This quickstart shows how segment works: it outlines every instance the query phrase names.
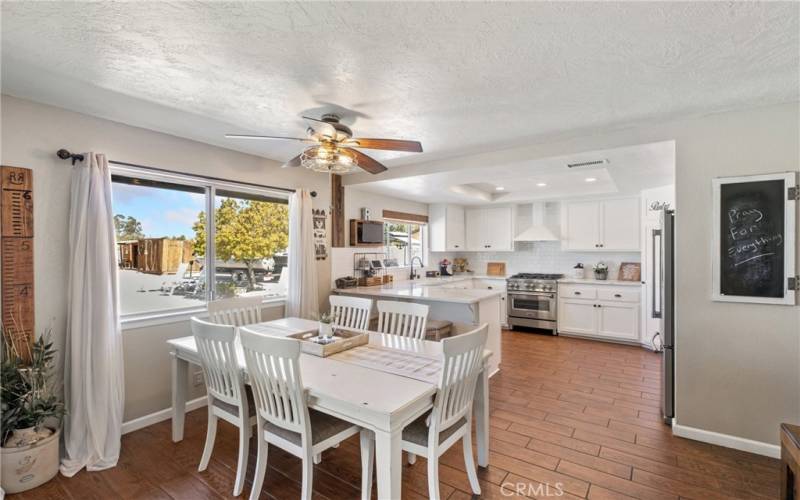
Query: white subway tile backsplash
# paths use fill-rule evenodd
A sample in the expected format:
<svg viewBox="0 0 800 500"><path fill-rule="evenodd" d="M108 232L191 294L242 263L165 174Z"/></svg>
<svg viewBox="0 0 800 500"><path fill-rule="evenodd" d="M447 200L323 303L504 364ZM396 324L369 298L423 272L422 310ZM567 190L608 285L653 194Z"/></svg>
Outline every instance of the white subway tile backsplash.
<svg viewBox="0 0 800 500"><path fill-rule="evenodd" d="M591 266L601 261L609 265L609 278L615 279L621 262L641 262L640 252L578 252L562 251L560 242L516 242L514 252L462 252L458 253L436 252L430 252L430 262L434 264L446 257L451 261L455 257L460 257L468 259L470 269L479 274L486 272L486 262L506 262L507 274L523 272L560 273L570 276L576 263L582 263L586 269L586 276L591 277Z"/></svg>

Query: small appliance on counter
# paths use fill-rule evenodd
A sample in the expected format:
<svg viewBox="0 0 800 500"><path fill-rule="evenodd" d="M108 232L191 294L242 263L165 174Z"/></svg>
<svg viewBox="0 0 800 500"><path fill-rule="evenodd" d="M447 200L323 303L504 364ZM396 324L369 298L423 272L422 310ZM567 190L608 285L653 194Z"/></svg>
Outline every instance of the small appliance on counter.
<svg viewBox="0 0 800 500"><path fill-rule="evenodd" d="M439 273L443 276L451 276L452 274L448 269L451 264L449 260L445 258L438 263L439 267ZM426 271L426 275L428 274Z"/></svg>

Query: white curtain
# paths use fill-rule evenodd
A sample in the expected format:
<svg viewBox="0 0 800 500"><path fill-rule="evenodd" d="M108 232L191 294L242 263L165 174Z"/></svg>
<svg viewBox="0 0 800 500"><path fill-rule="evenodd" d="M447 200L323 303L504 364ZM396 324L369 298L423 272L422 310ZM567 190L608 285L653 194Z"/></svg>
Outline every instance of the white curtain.
<svg viewBox="0 0 800 500"><path fill-rule="evenodd" d="M65 476L72 476L84 467L89 471L100 470L116 466L119 457L124 398L123 354L119 312L117 268L112 206L111 177L107 160L104 154L86 153L83 161L73 167L70 198L69 229L70 254L69 260L67 340L65 347L65 395L68 412L64 425L65 454L60 469Z"/></svg>
<svg viewBox="0 0 800 500"><path fill-rule="evenodd" d="M318 288L315 252L313 233L312 200L307 190L300 189L291 195L289 205L289 246L288 265L289 269L288 284L288 293L286 307L286 316L316 319L318 314Z"/></svg>

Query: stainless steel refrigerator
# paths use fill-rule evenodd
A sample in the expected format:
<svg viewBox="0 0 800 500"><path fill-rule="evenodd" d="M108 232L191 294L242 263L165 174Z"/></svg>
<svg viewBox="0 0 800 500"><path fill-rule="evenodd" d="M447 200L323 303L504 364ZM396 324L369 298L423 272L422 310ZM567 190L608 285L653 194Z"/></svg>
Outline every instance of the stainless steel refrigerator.
<svg viewBox="0 0 800 500"><path fill-rule="evenodd" d="M664 210L662 214L660 228L652 230L653 265L653 291L651 305L651 317L660 320L660 330L657 334L662 348L661 405L662 414L666 424L671 424L674 416L675 401L674 394L675 347L674 268L674 233L675 223L674 210Z"/></svg>

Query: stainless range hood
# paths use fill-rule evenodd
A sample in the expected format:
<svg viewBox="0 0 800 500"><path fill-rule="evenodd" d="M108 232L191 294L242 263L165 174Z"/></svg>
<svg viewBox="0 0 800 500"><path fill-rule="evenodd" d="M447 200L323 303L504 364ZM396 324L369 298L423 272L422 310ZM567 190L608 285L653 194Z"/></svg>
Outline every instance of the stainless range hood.
<svg viewBox="0 0 800 500"><path fill-rule="evenodd" d="M544 224L545 216L545 204L542 202L533 202L532 207L531 226L520 233L514 238L515 242L550 241L557 241L560 239Z"/></svg>

